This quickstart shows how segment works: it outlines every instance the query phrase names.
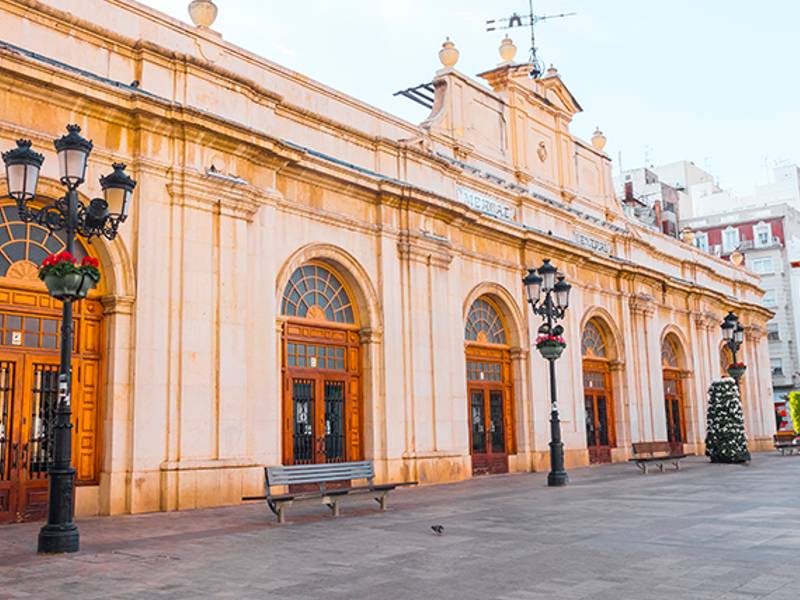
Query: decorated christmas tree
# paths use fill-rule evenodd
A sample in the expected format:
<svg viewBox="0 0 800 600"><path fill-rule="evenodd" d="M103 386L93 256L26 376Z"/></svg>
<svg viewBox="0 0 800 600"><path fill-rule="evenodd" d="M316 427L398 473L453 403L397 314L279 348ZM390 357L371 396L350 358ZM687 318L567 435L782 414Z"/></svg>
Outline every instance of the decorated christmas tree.
<svg viewBox="0 0 800 600"><path fill-rule="evenodd" d="M711 384L709 391L706 444L706 454L712 462L723 463L739 463L749 461L751 457L747 447L742 406L740 400L738 387L733 378L724 378Z"/></svg>

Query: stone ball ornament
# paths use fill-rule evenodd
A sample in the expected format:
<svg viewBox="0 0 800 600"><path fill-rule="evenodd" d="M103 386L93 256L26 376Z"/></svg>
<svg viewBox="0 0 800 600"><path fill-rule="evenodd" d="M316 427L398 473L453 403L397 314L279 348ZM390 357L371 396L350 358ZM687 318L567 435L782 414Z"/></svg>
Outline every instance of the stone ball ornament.
<svg viewBox="0 0 800 600"><path fill-rule="evenodd" d="M195 26L202 28L210 28L217 18L218 12L218 8L212 0L193 0L188 7L189 15Z"/></svg>

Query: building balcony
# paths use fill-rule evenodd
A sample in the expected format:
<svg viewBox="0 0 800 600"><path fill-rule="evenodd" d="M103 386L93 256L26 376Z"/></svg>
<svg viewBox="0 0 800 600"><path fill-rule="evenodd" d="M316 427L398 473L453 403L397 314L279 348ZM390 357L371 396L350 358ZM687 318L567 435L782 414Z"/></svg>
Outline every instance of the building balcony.
<svg viewBox="0 0 800 600"><path fill-rule="evenodd" d="M750 250L757 250L778 248L782 247L782 243L780 238L773 236L770 242L766 244L760 245L756 245L754 240L742 240L737 248L742 252Z"/></svg>

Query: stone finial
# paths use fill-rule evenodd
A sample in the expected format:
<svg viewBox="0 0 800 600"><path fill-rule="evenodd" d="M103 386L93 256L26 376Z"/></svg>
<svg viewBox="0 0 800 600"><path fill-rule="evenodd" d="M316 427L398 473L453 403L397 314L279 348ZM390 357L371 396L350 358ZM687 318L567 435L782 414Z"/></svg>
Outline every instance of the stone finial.
<svg viewBox="0 0 800 600"><path fill-rule="evenodd" d="M517 52L517 48L510 37L506 36L502 41L499 49L499 53L501 58L503 62L502 64L509 64L513 62Z"/></svg>
<svg viewBox="0 0 800 600"><path fill-rule="evenodd" d="M191 19L195 26L202 28L210 28L216 19L218 14L218 8L212 0L193 0L188 7L188 11Z"/></svg>
<svg viewBox="0 0 800 600"><path fill-rule="evenodd" d="M732 264L737 267L741 267L744 261L744 254L737 249L732 252L729 257Z"/></svg>
<svg viewBox="0 0 800 600"><path fill-rule="evenodd" d="M439 52L439 57L440 61L445 68L453 68L458 61L460 54L459 50L456 48L454 43L447 37L445 42L442 44L442 48Z"/></svg>
<svg viewBox="0 0 800 600"><path fill-rule="evenodd" d="M552 63L546 71L546 76L552 77L558 75L558 69L554 67Z"/></svg>
<svg viewBox="0 0 800 600"><path fill-rule="evenodd" d="M602 151L606 145L607 139L602 132L599 127L596 127L591 139L591 142L594 148Z"/></svg>

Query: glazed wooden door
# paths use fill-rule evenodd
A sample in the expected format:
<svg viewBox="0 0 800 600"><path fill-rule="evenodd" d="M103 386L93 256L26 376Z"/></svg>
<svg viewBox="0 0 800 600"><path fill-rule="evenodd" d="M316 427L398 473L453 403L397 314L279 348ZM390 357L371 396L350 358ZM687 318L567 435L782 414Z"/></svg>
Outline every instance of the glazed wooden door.
<svg viewBox="0 0 800 600"><path fill-rule="evenodd" d="M590 463L604 463L611 462L611 449L614 443L611 395L608 386L607 372L598 370L588 370L584 365L584 396L586 437Z"/></svg>
<svg viewBox="0 0 800 600"><path fill-rule="evenodd" d="M589 452L590 463L606 463L611 461L611 447L608 402L608 396L603 392L586 392L585 397L586 425L587 444Z"/></svg>
<svg viewBox="0 0 800 600"><path fill-rule="evenodd" d="M505 415L506 409L503 389L492 386L470 386L469 390L470 412L470 444L472 459L472 469L474 475L507 473L508 469L508 456L505 423Z"/></svg>
<svg viewBox="0 0 800 600"><path fill-rule="evenodd" d="M347 383L346 379L327 376L312 375L304 377L296 377L291 379L292 399L292 423L293 457L292 464L305 464L343 462L347 460L346 447L346 427L345 414Z"/></svg>
<svg viewBox="0 0 800 600"><path fill-rule="evenodd" d="M664 388L665 408L667 432L667 438L673 452L682 454L685 441L685 430L682 407L681 388L679 379L666 371L664 377Z"/></svg>
<svg viewBox="0 0 800 600"><path fill-rule="evenodd" d="M58 358L52 356L0 355L0 522L37 520L46 517L48 494L48 471L53 451L53 437L54 413L58 392Z"/></svg>
<svg viewBox="0 0 800 600"><path fill-rule="evenodd" d="M58 384L59 358L51 355L39 356L27 355L23 387L20 434L22 438L20 445L20 490L18 498L18 513L23 521L42 519L46 517L48 496L48 469L53 457L54 441L55 410L58 399Z"/></svg>
<svg viewBox="0 0 800 600"><path fill-rule="evenodd" d="M19 493L19 446L20 442L19 427L19 408L15 400L18 389L16 379L18 371L18 362L12 357L0 355L0 523L4 523L17 520L17 500Z"/></svg>

